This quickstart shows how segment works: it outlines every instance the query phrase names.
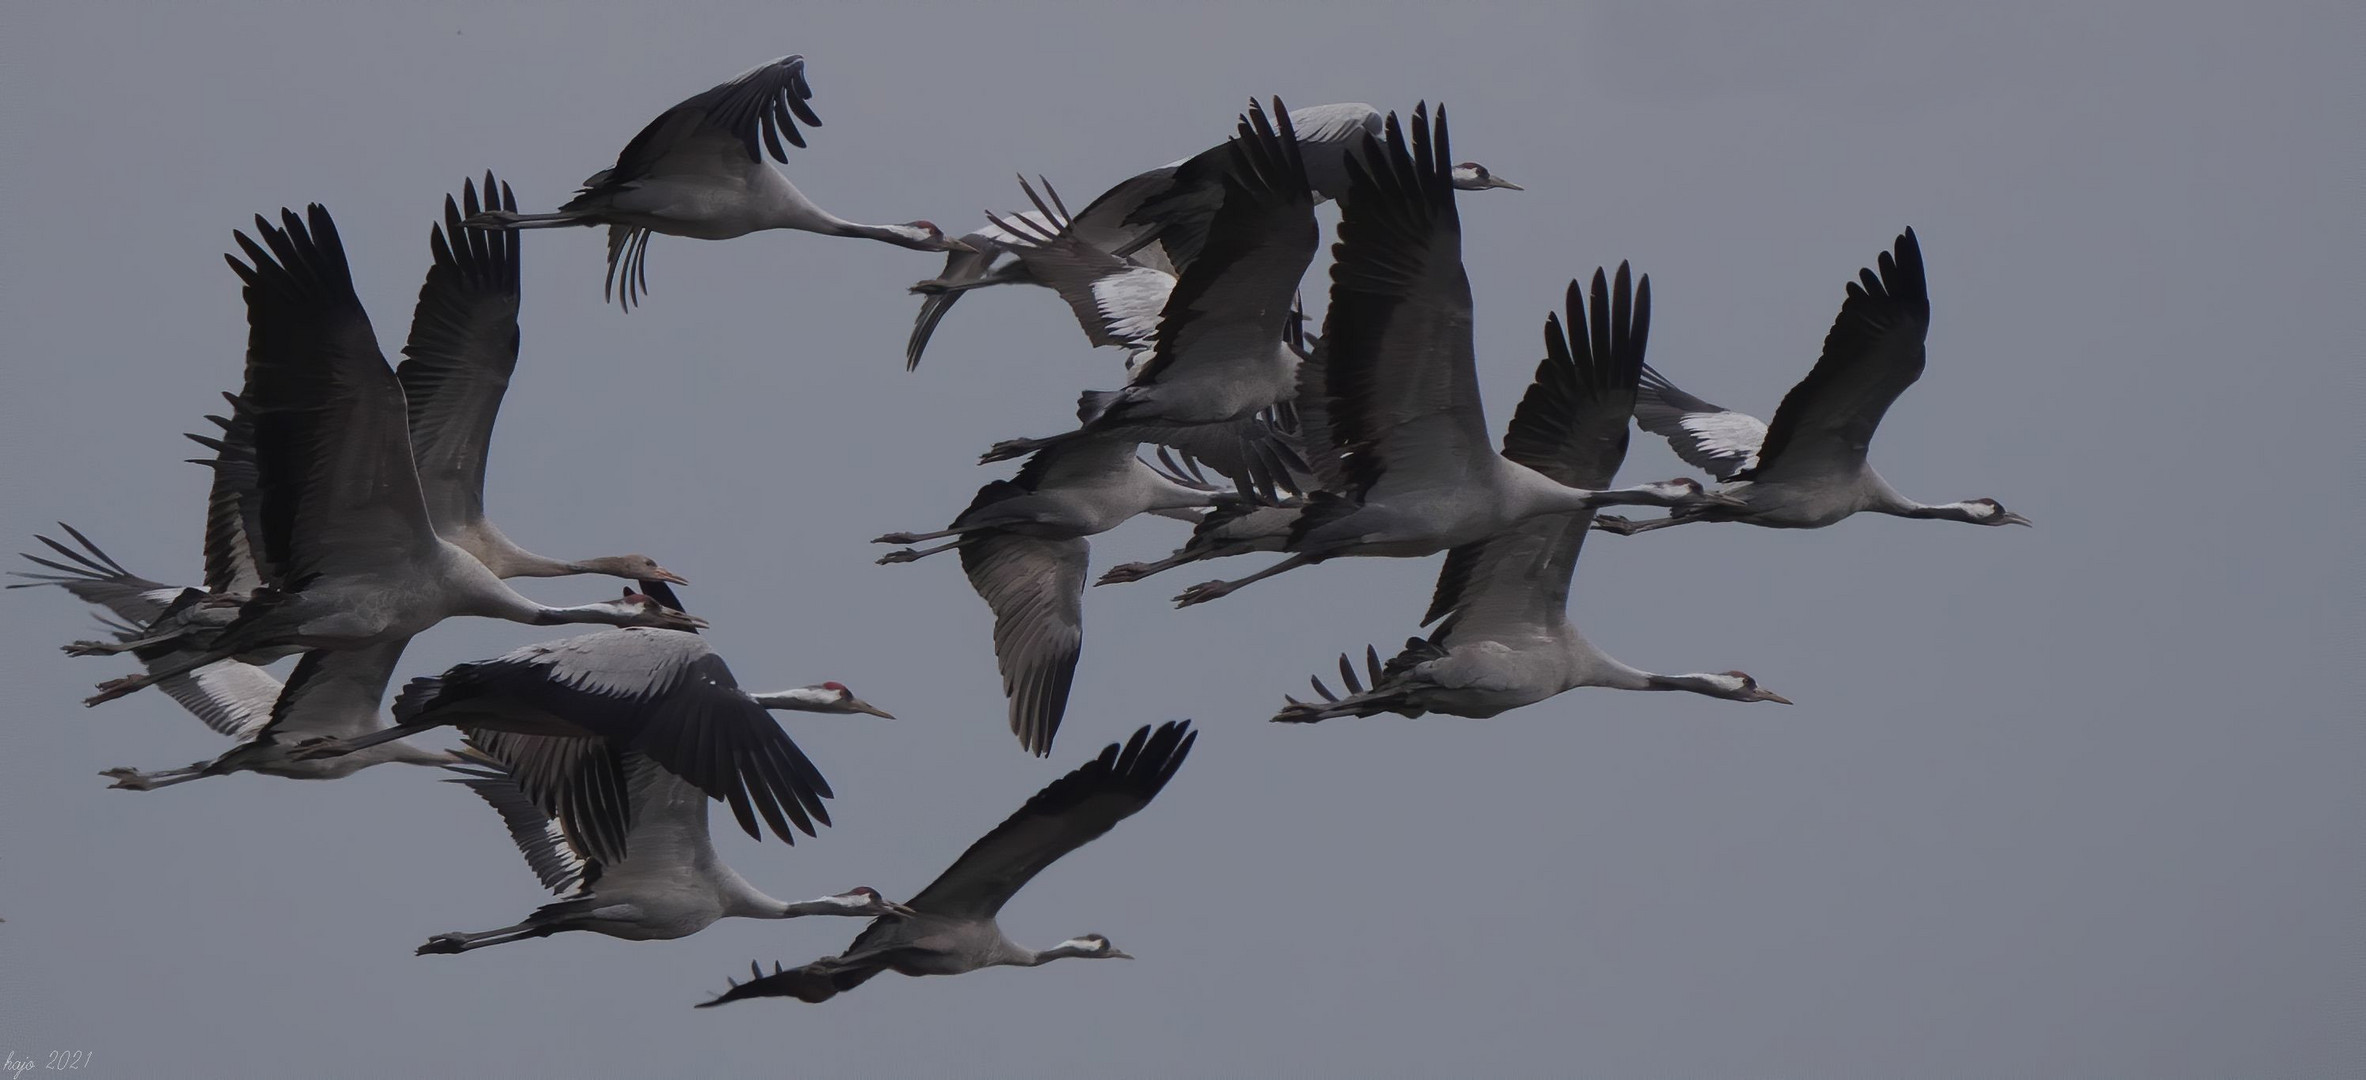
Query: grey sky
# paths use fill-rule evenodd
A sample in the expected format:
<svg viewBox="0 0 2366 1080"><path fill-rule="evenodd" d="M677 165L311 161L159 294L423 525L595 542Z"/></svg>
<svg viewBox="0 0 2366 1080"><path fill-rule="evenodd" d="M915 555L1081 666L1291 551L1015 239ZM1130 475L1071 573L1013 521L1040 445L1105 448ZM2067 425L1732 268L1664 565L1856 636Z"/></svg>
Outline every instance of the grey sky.
<svg viewBox="0 0 2366 1080"><path fill-rule="evenodd" d="M961 303L913 376L900 350L931 255L805 235L652 242L648 307L627 317L599 301L601 236L588 230L528 236L523 359L495 441L489 506L513 537L553 556L642 549L698 583L685 597L747 684L841 681L904 719L792 718L788 726L838 788L837 827L795 847L721 837L737 868L783 898L869 885L905 897L1039 786L1143 722L1193 716L1208 735L1158 803L1039 879L1004 914L1024 942L1102 931L1141 961L873 982L841 1001L690 1010L751 958L798 962L842 948L857 923L731 921L674 944L571 935L451 958L410 955L429 933L507 925L544 899L487 810L423 770L384 767L335 784L234 776L147 795L105 790L100 768L180 766L221 744L155 693L87 712L76 699L123 666L54 652L89 623L62 594L0 595L0 1050L89 1049L96 1075L1036 1075L2323 1076L2366 1071L2357 596L2356 513L2358 19L2331 5L1662 5L1167 6L1156 16L1066 5L665 4L576 13L561 5L299 12L290 6L13 5L0 17L11 238L0 258L0 497L12 546L62 517L150 577L194 580L204 477L181 438L239 377L244 317L221 253L252 214L318 199L335 211L382 342L402 339L442 194L489 165L545 210L659 110L758 61L805 52L823 126L789 168L806 193L847 218L968 228L1040 170L1076 204L1123 176L1214 144L1246 97L1450 104L1456 150L1529 188L1462 199L1484 386L1498 431L1537 357L1539 322L1568 279L1625 258L1654 278L1653 361L1695 393L1763 415L1809 366L1849 277L1911 223L1924 243L1935 307L1928 372L1889 415L1874 460L1898 487L1928 502L1991 495L2039 523L2033 531L1864 518L1811 534L1708 526L1588 545L1572 603L1599 645L1659 671L1748 669L1797 708L1585 690L1490 721L1383 718L1280 729L1263 718L1341 650L1402 641L1427 601L1436 561L1336 561L1182 613L1165 601L1197 571L1091 592L1077 693L1052 760L1025 758L1004 728L985 611L950 564L874 568L873 534L939 526L996 472L969 463L993 439L1058 430L1078 389L1116 380L1050 293L1009 289ZM501 623L451 623L413 644L403 679L552 635ZM1164 554L1183 530L1149 519L1094 540L1095 566ZM1680 474L1665 446L1638 440L1626 479ZM528 591L576 603L609 586L562 580Z"/></svg>

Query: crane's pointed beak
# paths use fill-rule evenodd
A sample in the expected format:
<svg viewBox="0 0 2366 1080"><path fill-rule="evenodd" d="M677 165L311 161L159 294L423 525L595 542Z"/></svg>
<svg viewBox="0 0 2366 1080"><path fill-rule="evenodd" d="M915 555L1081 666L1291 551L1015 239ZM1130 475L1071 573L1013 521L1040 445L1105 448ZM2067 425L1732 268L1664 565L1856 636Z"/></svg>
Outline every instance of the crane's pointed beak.
<svg viewBox="0 0 2366 1080"><path fill-rule="evenodd" d="M849 711L867 714L890 720L897 719L894 715L860 699L854 699L846 704Z"/></svg>
<svg viewBox="0 0 2366 1080"><path fill-rule="evenodd" d="M894 917L901 918L909 918L918 916L920 912L903 903L888 901L886 906Z"/></svg>
<svg viewBox="0 0 2366 1080"><path fill-rule="evenodd" d="M685 578L661 567L656 567L650 575L651 579L665 582L669 584L684 586L689 586L690 582Z"/></svg>
<svg viewBox="0 0 2366 1080"><path fill-rule="evenodd" d="M1759 700L1767 701L1787 705L1794 705L1791 700L1774 692L1761 689L1759 693Z"/></svg>
<svg viewBox="0 0 2366 1080"><path fill-rule="evenodd" d="M1103 958L1111 958L1132 960L1137 959L1130 954L1113 948Z"/></svg>
<svg viewBox="0 0 2366 1080"><path fill-rule="evenodd" d="M2000 523L2011 524L2033 527L2033 521L2023 516L2006 510L2001 516Z"/></svg>
<svg viewBox="0 0 2366 1080"><path fill-rule="evenodd" d="M704 629L710 626L709 622L701 617L682 612L668 609L667 625L678 628L693 630Z"/></svg>
<svg viewBox="0 0 2366 1080"><path fill-rule="evenodd" d="M978 248L964 240L947 237L944 242L944 250L948 252L973 253L980 253Z"/></svg>
<svg viewBox="0 0 2366 1080"><path fill-rule="evenodd" d="M1499 176L1491 175L1487 187L1519 191L1525 191L1523 187Z"/></svg>

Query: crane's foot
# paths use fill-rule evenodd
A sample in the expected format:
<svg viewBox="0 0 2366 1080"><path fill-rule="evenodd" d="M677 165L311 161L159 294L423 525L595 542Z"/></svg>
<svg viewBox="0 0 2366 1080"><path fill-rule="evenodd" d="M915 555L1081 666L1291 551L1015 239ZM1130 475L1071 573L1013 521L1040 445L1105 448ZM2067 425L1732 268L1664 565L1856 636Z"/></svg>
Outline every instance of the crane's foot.
<svg viewBox="0 0 2366 1080"><path fill-rule="evenodd" d="M103 771L97 775L115 780L108 789L117 789L146 791L154 789L153 777L130 767L120 767Z"/></svg>
<svg viewBox="0 0 2366 1080"><path fill-rule="evenodd" d="M919 552L911 548L903 548L883 555L874 561L879 565L887 565L913 562L921 557Z"/></svg>
<svg viewBox="0 0 2366 1080"><path fill-rule="evenodd" d="M415 950L415 955L448 954L458 954L466 951L466 935L459 933L446 933L433 936Z"/></svg>
<svg viewBox="0 0 2366 1080"><path fill-rule="evenodd" d="M1303 724L1320 722L1328 717L1321 706L1292 700L1287 705L1270 718L1270 722Z"/></svg>
<svg viewBox="0 0 2366 1080"><path fill-rule="evenodd" d="M1231 593L1236 587L1232 582L1217 580L1203 583L1193 586L1174 598L1177 608L1183 608L1221 598Z"/></svg>
<svg viewBox="0 0 2366 1080"><path fill-rule="evenodd" d="M1104 585L1116 583L1129 583L1141 580L1156 572L1156 568L1150 563L1134 562L1111 567L1096 581L1095 585Z"/></svg>
<svg viewBox="0 0 2366 1080"><path fill-rule="evenodd" d="M1002 440L994 445L978 459L980 464L989 464L1021 457L1034 452L1052 444L1056 440L1036 438Z"/></svg>
<svg viewBox="0 0 2366 1080"><path fill-rule="evenodd" d="M127 647L117 642L112 642L89 640L78 640L61 647L63 652L70 656L97 656L116 655L126 651Z"/></svg>
<svg viewBox="0 0 2366 1080"><path fill-rule="evenodd" d="M918 534L907 532L892 532L875 538L872 543L908 545L920 542L922 538Z"/></svg>
<svg viewBox="0 0 2366 1080"><path fill-rule="evenodd" d="M124 676L95 686L99 693L85 699L86 707L95 706L125 696L150 685L150 680L144 675Z"/></svg>
<svg viewBox="0 0 2366 1080"><path fill-rule="evenodd" d="M1635 524L1632 520L1615 515L1596 514L1592 522L1593 528L1619 535L1632 535Z"/></svg>

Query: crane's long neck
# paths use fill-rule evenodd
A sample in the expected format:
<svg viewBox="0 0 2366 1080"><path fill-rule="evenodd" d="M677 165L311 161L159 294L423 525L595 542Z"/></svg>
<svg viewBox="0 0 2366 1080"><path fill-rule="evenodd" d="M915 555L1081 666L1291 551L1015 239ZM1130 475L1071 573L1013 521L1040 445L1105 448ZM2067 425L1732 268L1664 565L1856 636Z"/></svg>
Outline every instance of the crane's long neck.
<svg viewBox="0 0 2366 1080"><path fill-rule="evenodd" d="M1504 503L1511 519L1518 520L1550 513L1588 509L1594 506L1599 493L1562 484L1527 467L1505 462L1509 467Z"/></svg>
<svg viewBox="0 0 2366 1080"><path fill-rule="evenodd" d="M865 224L841 218L815 204L781 177L770 222L773 227L831 235L868 238L908 246L922 236L916 231L903 226ZM778 173L768 165L758 165L778 177Z"/></svg>
<svg viewBox="0 0 2366 1080"><path fill-rule="evenodd" d="M1876 511L1909 518L1950 520L1969 523L1983 523L1982 519L1969 503L1963 502L1944 504L1921 504L1909 502L1904 508L1876 507Z"/></svg>
<svg viewBox="0 0 2366 1080"><path fill-rule="evenodd" d="M1594 686L1630 690L1675 689L1671 686L1656 685L1657 681L1667 678L1628 665L1602 652L1572 631L1570 645L1576 656L1575 668L1579 679L1569 689L1578 686Z"/></svg>
<svg viewBox="0 0 2366 1080"><path fill-rule="evenodd" d="M1064 942L1054 948L1039 951L1018 947L1012 949L1003 963L1013 966L1034 967L1059 959L1094 955L1091 951L1073 942Z"/></svg>
<svg viewBox="0 0 2366 1080"><path fill-rule="evenodd" d="M718 887L723 899L724 915L728 917L771 919L784 919L812 913L799 909L802 905L781 901L756 888L728 866L715 861L710 870L719 878Z"/></svg>
<svg viewBox="0 0 2366 1080"><path fill-rule="evenodd" d="M1859 483L1863 492L1863 510L1908 518L1948 518L1956 520L1967 520L1960 504L1941 506L1926 505L1903 495L1868 467Z"/></svg>
<svg viewBox="0 0 2366 1080"><path fill-rule="evenodd" d="M1740 680L1733 676L1718 674L1696 674L1675 675L1647 675L1647 685L1630 688L1649 690L1684 691L1713 697L1730 698L1741 688Z"/></svg>
<svg viewBox="0 0 2366 1080"><path fill-rule="evenodd" d="M636 566L628 565L622 557L606 556L574 562L557 560L519 549L517 553L507 558L493 569L504 578L547 578L598 574L630 580L637 580L641 574Z"/></svg>
<svg viewBox="0 0 2366 1080"><path fill-rule="evenodd" d="M1594 686L1635 691L1683 691L1714 696L1729 696L1741 685L1732 676L1704 674L1663 675L1636 668L1607 655L1571 630L1569 643L1574 655L1578 681L1572 686Z"/></svg>
<svg viewBox="0 0 2366 1080"><path fill-rule="evenodd" d="M787 690L761 693L749 693L749 697L764 708L811 712L836 711L841 699L837 692L820 688L799 688Z"/></svg>
<svg viewBox="0 0 2366 1080"><path fill-rule="evenodd" d="M515 621L532 623L537 625L598 624L617 626L640 625L643 619L640 609L607 602L565 607L552 607L539 604L521 596L517 597L525 617L510 616Z"/></svg>
<svg viewBox="0 0 2366 1080"><path fill-rule="evenodd" d="M495 572L462 548L446 543L443 575L458 594L454 608L463 613L535 625L594 623L619 626L634 625L644 620L641 609L613 601L568 607L553 607L536 602L504 583Z"/></svg>

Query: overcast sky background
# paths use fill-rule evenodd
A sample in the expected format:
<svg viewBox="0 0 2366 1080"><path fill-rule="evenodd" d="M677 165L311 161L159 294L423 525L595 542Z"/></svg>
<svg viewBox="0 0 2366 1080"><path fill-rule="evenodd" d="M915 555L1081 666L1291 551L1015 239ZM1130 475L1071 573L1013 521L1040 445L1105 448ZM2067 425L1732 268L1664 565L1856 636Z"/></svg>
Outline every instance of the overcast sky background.
<svg viewBox="0 0 2366 1080"><path fill-rule="evenodd" d="M1492 720L1381 718L1284 729L1264 719L1339 652L1414 632L1437 561L1339 560L1182 613L1166 601L1201 570L1089 593L1083 670L1053 758L1027 758L1005 729L986 611L949 560L875 568L875 533L938 527L999 471L970 464L990 441L1064 427L1076 389L1118 382L1050 292L1006 289L961 302L915 375L900 352L932 255L799 233L651 244L649 304L629 316L601 303L602 236L590 229L528 236L523 356L494 444L488 505L513 538L558 557L644 550L697 583L685 596L746 685L842 681L902 719L784 717L838 790L835 827L791 849L716 828L729 861L784 899L870 885L906 897L1040 786L1144 722L1192 716L1207 735L1159 802L1040 878L1003 913L1013 937L1038 946L1097 930L1142 959L875 982L821 1007L771 1000L693 1012L752 958L796 963L843 948L856 921L726 922L678 943L629 943L578 933L447 958L410 955L433 932L508 925L545 900L488 810L425 770L386 766L334 784L233 776L146 794L106 790L101 768L181 766L225 745L156 693L86 712L76 701L127 664L58 655L90 620L51 589L0 595L0 1050L90 1050L94 1075L1040 1075L2321 1076L2366 1072L2366 838L2358 691L2359 16L2337 5L1618 4L1516 6L1062 5L640 4L606 10L430 4L316 14L286 5L11 4L0 37L10 241L0 253L0 500L14 550L63 518L149 577L196 581L205 474L182 439L240 378L244 315L222 253L252 214L319 200L333 209L387 351L403 340L443 193L490 166L547 210L664 107L777 54L806 53L822 126L787 171L819 203L858 221L935 220L956 233L1019 201L1012 173L1046 173L1075 206L1118 179L1219 142L1245 98L1450 104L1455 149L1529 188L1461 200L1489 419L1499 432L1538 357L1538 325L1569 279L1626 258L1654 278L1653 362L1695 393L1765 416L1812 362L1848 279L1909 224L1922 236L1935 308L1928 371L1884 423L1874 461L1901 490L1929 502L1990 495L2038 522L2031 531L1869 518L1806 534L1704 526L1587 546L1574 616L1606 650L1656 671L1749 670L1796 708L1589 689ZM472 620L415 641L398 679L558 634ZM1184 528L1150 518L1093 540L1095 568L1165 554ZM1682 474L1663 444L1638 440L1624 482ZM591 578L525 586L557 604L613 595Z"/></svg>

